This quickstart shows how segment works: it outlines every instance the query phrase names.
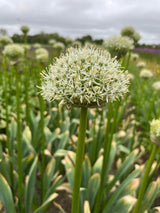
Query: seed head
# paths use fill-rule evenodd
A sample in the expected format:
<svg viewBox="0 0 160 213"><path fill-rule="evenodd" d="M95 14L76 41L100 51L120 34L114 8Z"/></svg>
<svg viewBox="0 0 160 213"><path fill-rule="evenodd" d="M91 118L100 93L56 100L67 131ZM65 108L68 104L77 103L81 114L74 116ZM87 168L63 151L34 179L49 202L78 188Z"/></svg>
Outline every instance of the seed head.
<svg viewBox="0 0 160 213"><path fill-rule="evenodd" d="M160 81L156 81L158 82L154 82L152 85L152 86L156 91L160 91Z"/></svg>
<svg viewBox="0 0 160 213"><path fill-rule="evenodd" d="M56 58L53 64L50 65L47 71L43 71L42 76L42 85L41 87L43 96L46 100L51 101L57 100L61 102L59 103L68 107L66 108L77 107L96 108L105 106L106 102L110 101L114 101L125 94L128 90L129 79L128 76L128 72L122 70L121 66L115 58L111 58L107 51L103 50L86 48L69 48L66 52L66 54L61 56L60 58Z"/></svg>

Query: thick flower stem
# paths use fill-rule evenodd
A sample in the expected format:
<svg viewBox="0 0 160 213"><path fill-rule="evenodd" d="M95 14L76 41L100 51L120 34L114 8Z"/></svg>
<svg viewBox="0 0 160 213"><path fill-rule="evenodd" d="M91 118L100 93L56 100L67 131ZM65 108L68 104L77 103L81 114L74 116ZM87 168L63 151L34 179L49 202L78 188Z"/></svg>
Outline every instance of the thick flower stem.
<svg viewBox="0 0 160 213"><path fill-rule="evenodd" d="M11 159L12 156L12 152L10 143L10 139L9 124L9 119L8 104L8 78L7 63L5 55L4 58L4 64L5 80L5 89L4 87L5 95L5 103L6 115L5 113L6 117L6 132L7 140L7 144L8 152ZM11 182L11 188L13 192L14 190L14 184L13 169L13 164L10 160L9 162L9 167Z"/></svg>
<svg viewBox="0 0 160 213"><path fill-rule="evenodd" d="M80 124L79 128L78 141L76 153L76 158L74 174L73 192L72 201L72 209L71 213L78 213L79 211L79 203L80 187L81 183L82 167L83 160L84 154L85 144L85 140L87 124L87 108L81 108L80 119Z"/></svg>
<svg viewBox="0 0 160 213"><path fill-rule="evenodd" d="M16 83L16 105L17 121L17 150L18 158L17 156L18 160L18 172L19 176L18 189L19 207L19 212L22 213L22 204L23 182L22 165L22 147L21 132L20 115L20 96L19 79L19 75L16 64L15 67Z"/></svg>
<svg viewBox="0 0 160 213"><path fill-rule="evenodd" d="M134 210L133 213L140 213L140 209L143 199L146 189L148 181L149 175L151 168L151 167L153 163L158 149L156 145L153 145L151 154L147 163L147 164L143 178L141 184L138 195L138 199Z"/></svg>

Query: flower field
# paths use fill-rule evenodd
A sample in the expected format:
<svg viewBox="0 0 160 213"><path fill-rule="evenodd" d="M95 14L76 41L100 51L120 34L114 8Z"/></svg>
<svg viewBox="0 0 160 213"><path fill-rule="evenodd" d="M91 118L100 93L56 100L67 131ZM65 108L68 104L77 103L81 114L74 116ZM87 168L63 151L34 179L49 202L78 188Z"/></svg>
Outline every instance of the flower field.
<svg viewBox="0 0 160 213"><path fill-rule="evenodd" d="M132 51L140 38L139 34L132 28L124 28L119 37L115 36L107 40L101 46L93 43L84 43L67 38L65 43L53 39L48 41L47 45L37 43L33 44L27 44L27 36L30 29L26 26L22 26L21 30L24 36L24 44L15 44L8 36L0 37L0 123L0 213L48 213L52 212L59 213L154 213L160 212L160 101L160 56L155 54Z"/></svg>

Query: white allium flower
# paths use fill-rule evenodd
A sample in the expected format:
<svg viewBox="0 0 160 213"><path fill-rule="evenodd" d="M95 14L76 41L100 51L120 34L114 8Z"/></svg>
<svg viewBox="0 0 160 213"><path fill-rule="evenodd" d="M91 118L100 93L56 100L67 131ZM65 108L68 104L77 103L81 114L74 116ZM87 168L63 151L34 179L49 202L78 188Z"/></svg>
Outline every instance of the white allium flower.
<svg viewBox="0 0 160 213"><path fill-rule="evenodd" d="M13 41L9 36L3 35L5 36L0 36L0 46L4 46L10 44L14 43L13 42Z"/></svg>
<svg viewBox="0 0 160 213"><path fill-rule="evenodd" d="M134 32L133 36L132 37L136 44L141 38L141 36L138 32Z"/></svg>
<svg viewBox="0 0 160 213"><path fill-rule="evenodd" d="M26 34L29 32L30 28L28 26L24 25L22 26L20 27L22 28L20 28L23 33Z"/></svg>
<svg viewBox="0 0 160 213"><path fill-rule="evenodd" d="M48 43L51 45L54 45L56 42L56 40L54 39L50 39Z"/></svg>
<svg viewBox="0 0 160 213"><path fill-rule="evenodd" d="M146 69L142 69L140 73L140 77L146 79L153 77L153 74L150 70Z"/></svg>
<svg viewBox="0 0 160 213"><path fill-rule="evenodd" d="M150 135L151 141L157 145L159 145L160 147L160 119L155 119L157 120L153 119L150 124Z"/></svg>
<svg viewBox="0 0 160 213"><path fill-rule="evenodd" d="M69 37L66 38L66 43L69 44L73 43L73 39Z"/></svg>
<svg viewBox="0 0 160 213"><path fill-rule="evenodd" d="M72 43L72 47L77 48L81 47L82 45L83 44L79 41L75 41Z"/></svg>
<svg viewBox="0 0 160 213"><path fill-rule="evenodd" d="M139 61L137 64L137 67L142 68L144 68L146 65L147 64L143 61Z"/></svg>
<svg viewBox="0 0 160 213"><path fill-rule="evenodd" d="M140 56L136 53L131 53L131 60L136 61L139 57Z"/></svg>
<svg viewBox="0 0 160 213"><path fill-rule="evenodd" d="M112 57L113 57L117 56L117 60L118 59L126 55L128 51L133 49L134 48L133 44L133 40L127 37L118 36L114 36L104 42L104 46L110 53Z"/></svg>
<svg viewBox="0 0 160 213"><path fill-rule="evenodd" d="M24 55L24 49L21 45L17 44L8 44L10 45L6 45L3 51L3 54L9 58L10 59L14 61L18 60L20 58Z"/></svg>
<svg viewBox="0 0 160 213"><path fill-rule="evenodd" d="M65 45L61 42L56 42L53 46L54 49L62 50L65 49Z"/></svg>
<svg viewBox="0 0 160 213"><path fill-rule="evenodd" d="M123 28L122 27L121 34L123 36L125 36L132 37L135 32L135 30L133 26L127 26Z"/></svg>
<svg viewBox="0 0 160 213"><path fill-rule="evenodd" d="M27 44L21 44L21 45L24 49L25 50L29 50L30 48L31 47Z"/></svg>
<svg viewBox="0 0 160 213"><path fill-rule="evenodd" d="M35 48L41 48L41 44L37 43L36 43L32 46Z"/></svg>
<svg viewBox="0 0 160 213"><path fill-rule="evenodd" d="M132 80L135 78L133 74L129 73L128 72L129 79Z"/></svg>
<svg viewBox="0 0 160 213"><path fill-rule="evenodd" d="M66 108L77 107L85 107L90 108L101 107L105 106L106 102L110 101L114 101L125 94L128 90L129 79L127 71L123 71L121 66L115 58L111 58L107 51L98 49L82 48L69 48L66 53L59 58L56 58L53 64L49 66L48 70L43 72L42 77L43 77L41 89L42 89L42 94L45 99L49 101L53 101L56 100L61 102L59 103L68 107Z"/></svg>
<svg viewBox="0 0 160 213"><path fill-rule="evenodd" d="M152 85L152 86L156 91L160 91L160 81L156 81L158 82L154 82Z"/></svg>
<svg viewBox="0 0 160 213"><path fill-rule="evenodd" d="M37 55L42 54L46 54L47 56L48 52L45 48L39 48L35 50L35 54Z"/></svg>
<svg viewBox="0 0 160 213"><path fill-rule="evenodd" d="M48 57L49 57L47 52L47 54L45 53L41 53L43 54L38 54L37 53L36 58L39 62L44 63L48 61Z"/></svg>

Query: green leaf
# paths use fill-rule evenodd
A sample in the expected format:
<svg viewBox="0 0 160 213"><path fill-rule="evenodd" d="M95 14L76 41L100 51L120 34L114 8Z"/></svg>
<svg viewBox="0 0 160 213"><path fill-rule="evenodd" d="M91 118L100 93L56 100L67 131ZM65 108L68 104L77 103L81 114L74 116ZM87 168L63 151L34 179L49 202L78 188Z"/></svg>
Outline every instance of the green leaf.
<svg viewBox="0 0 160 213"><path fill-rule="evenodd" d="M123 190L127 185L128 184L135 178L140 174L141 170L142 169L138 169L136 170L135 170L125 179L113 193L110 197L108 201L105 204L103 208L103 209L102 213L104 213L112 211L112 209L117 201L120 197L121 194Z"/></svg>
<svg viewBox="0 0 160 213"><path fill-rule="evenodd" d="M51 158L50 162L48 164L44 173L43 185L44 187L44 194L45 194L50 186L52 180L55 170L56 162L54 158Z"/></svg>
<svg viewBox="0 0 160 213"><path fill-rule="evenodd" d="M86 201L84 203L84 213L91 213L90 206L89 207L89 203L90 202Z"/></svg>
<svg viewBox="0 0 160 213"><path fill-rule="evenodd" d="M29 172L29 176L28 174L25 187L25 213L31 212L31 207L34 194L35 190L36 175L38 160L38 158L37 155L33 163Z"/></svg>
<svg viewBox="0 0 160 213"><path fill-rule="evenodd" d="M145 212L145 210L149 210L154 201L157 197L159 189L159 184L155 181L153 182L149 185L145 194L145 196L141 206L141 212Z"/></svg>
<svg viewBox="0 0 160 213"><path fill-rule="evenodd" d="M95 202L96 195L98 191L100 182L100 175L99 173L95 173L94 176L93 174L89 180L88 187L88 198L91 210L92 210Z"/></svg>
<svg viewBox="0 0 160 213"><path fill-rule="evenodd" d="M31 132L28 126L27 125L23 132L23 137L22 135L23 139L23 140L27 147L29 151L33 153L34 154L36 154L36 152L33 146L32 145L32 137Z"/></svg>
<svg viewBox="0 0 160 213"><path fill-rule="evenodd" d="M6 213L16 213L14 205L14 203L11 190L7 182L3 176L2 175L1 173L0 175L0 201L3 203Z"/></svg>
<svg viewBox="0 0 160 213"><path fill-rule="evenodd" d="M82 187L83 187L87 188L89 179L90 177L91 170L91 166L90 161L87 155L85 155L85 158L83 162L82 171L82 181L81 179Z"/></svg>
<svg viewBox="0 0 160 213"><path fill-rule="evenodd" d="M137 151L134 150L131 154L130 152L130 156L129 154L128 156L117 171L115 175L113 180L109 183L106 189L106 193L108 193L111 188L112 190L112 188L115 184L117 181L118 180L128 171L130 172L130 170L132 167L134 162L136 161L137 157L136 158L137 154Z"/></svg>
<svg viewBox="0 0 160 213"><path fill-rule="evenodd" d="M43 213L46 208L49 204L51 202L59 195L57 193L53 193L53 194L49 196L47 200L37 209L33 212L36 213Z"/></svg>

